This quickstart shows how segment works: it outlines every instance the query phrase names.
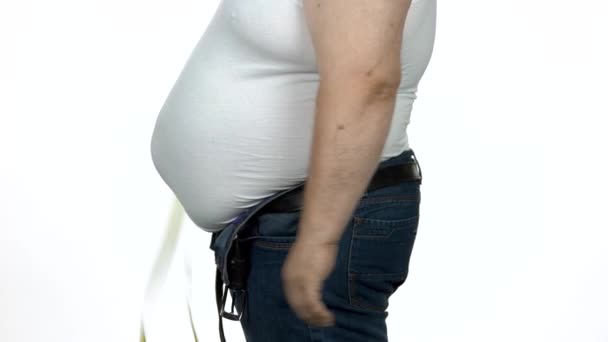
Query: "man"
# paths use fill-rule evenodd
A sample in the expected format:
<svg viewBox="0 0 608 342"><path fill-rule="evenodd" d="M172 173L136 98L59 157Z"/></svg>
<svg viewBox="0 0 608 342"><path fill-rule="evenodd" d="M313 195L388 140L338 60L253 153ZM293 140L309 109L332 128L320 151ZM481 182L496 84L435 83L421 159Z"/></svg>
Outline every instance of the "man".
<svg viewBox="0 0 608 342"><path fill-rule="evenodd" d="M252 198L262 198L305 181L302 210L260 213L249 257L251 264L245 298L233 291L248 342L289 341L386 341L386 311L389 297L405 280L418 223L421 177L418 163L408 142L406 129L420 80L430 59L434 43L436 0L309 0L233 2L225 0L183 71L158 119L152 143L153 159L158 172L177 195L189 216L203 229L219 233ZM415 166L418 174L402 181L377 188L368 187L391 177L377 175L380 169L398 165ZM203 159L206 163L196 163L192 156ZM279 180L292 179L280 185Z"/></svg>

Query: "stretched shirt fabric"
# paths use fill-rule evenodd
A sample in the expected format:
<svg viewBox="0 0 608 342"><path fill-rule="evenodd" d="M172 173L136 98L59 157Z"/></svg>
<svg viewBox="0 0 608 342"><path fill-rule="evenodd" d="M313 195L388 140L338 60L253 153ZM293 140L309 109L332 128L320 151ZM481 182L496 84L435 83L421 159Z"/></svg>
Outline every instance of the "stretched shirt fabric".
<svg viewBox="0 0 608 342"><path fill-rule="evenodd" d="M245 209L254 206L265 198L306 180L312 144L316 94L320 83L314 50L303 12L302 0L222 0L205 32L194 48L158 115L151 140L151 154L155 168L180 201L186 213L197 226L208 232L220 231ZM412 0L405 24L401 54L402 78L398 91L392 124L379 163L410 148L406 131L420 80L431 58L435 36L436 0Z"/></svg>

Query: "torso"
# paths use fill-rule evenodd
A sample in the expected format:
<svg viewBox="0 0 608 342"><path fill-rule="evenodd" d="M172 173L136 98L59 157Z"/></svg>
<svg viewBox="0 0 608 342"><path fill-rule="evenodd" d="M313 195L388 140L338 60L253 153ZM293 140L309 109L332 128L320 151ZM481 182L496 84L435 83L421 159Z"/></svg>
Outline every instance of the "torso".
<svg viewBox="0 0 608 342"><path fill-rule="evenodd" d="M278 191L292 187L306 179L313 129L313 122L318 81L314 51L307 29L300 0L222 0L210 24L193 51L158 116L151 142L152 159L158 172L180 201L188 215L196 225L207 231L218 231L235 218L243 208L249 207ZM402 80L398 93L392 125L382 155L381 162L409 148L406 131L418 85L431 57L435 35L436 0L412 0L404 30L402 54Z"/></svg>

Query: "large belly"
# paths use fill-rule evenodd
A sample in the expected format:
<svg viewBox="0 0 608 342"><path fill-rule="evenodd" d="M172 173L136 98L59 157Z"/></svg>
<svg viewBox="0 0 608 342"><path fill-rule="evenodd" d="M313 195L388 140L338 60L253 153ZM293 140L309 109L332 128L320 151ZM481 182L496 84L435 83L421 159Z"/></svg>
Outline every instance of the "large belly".
<svg viewBox="0 0 608 342"><path fill-rule="evenodd" d="M217 230L237 216L241 209L248 207L265 197L306 179L307 163L312 136L314 100L295 102L293 92L303 95L310 88L294 84L290 86L281 85L283 78L277 77L260 80L245 80L217 73L211 81L207 77L181 79L178 83L181 90L172 92L159 114L152 138L151 150L154 163L160 175L177 196L192 220L205 230Z"/></svg>
<svg viewBox="0 0 608 342"><path fill-rule="evenodd" d="M196 225L207 231L218 231L235 218L243 208L249 207L278 191L289 188L306 179L312 141L316 92L318 88L318 76L315 65L314 54L298 2L293 0L223 0L207 30L193 51L159 113L151 140L151 154L156 169L181 202L186 212ZM392 126L382 156L383 161L409 148L405 132L415 94L416 79L405 78L399 92ZM403 70L417 71L410 60ZM266 24L255 26L257 20Z"/></svg>

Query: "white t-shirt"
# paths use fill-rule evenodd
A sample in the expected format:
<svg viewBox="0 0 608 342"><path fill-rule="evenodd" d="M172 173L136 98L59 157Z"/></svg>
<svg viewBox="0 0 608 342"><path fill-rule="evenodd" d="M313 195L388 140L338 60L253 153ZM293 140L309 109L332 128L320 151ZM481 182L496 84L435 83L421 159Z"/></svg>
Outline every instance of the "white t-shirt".
<svg viewBox="0 0 608 342"><path fill-rule="evenodd" d="M180 201L186 213L197 226L208 232L221 230L245 208L255 205L264 198L306 180L312 140L316 93L319 85L314 50L305 20L301 0L222 0L210 24L191 54L159 113L151 140L151 154L155 168ZM405 23L402 50L402 78L396 101L394 118L382 154L381 162L410 148L406 131L419 82L431 58L435 36L436 0L413 0Z"/></svg>

